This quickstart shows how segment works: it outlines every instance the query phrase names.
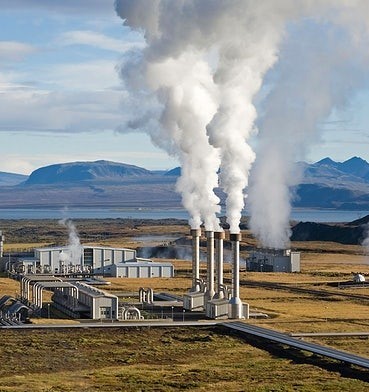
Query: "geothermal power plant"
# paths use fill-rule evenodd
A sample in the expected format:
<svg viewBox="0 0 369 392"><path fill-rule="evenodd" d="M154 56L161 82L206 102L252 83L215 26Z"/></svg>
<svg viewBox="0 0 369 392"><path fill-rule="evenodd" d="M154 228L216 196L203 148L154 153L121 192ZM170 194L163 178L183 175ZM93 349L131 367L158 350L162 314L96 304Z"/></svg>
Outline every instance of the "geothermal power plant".
<svg viewBox="0 0 369 392"><path fill-rule="evenodd" d="M2 270L20 282L20 298L14 299L5 298L4 304L0 304L0 316L11 312L7 309L12 306L18 309L27 309L37 315L44 314L46 305L41 298L43 290L52 291L52 307L74 318L113 319L124 319L137 316L135 305L152 308L171 309L175 308L182 313L193 312L192 317L197 319L205 317L211 319L249 319L249 304L241 302L240 293L240 249L241 233L232 233L228 231L218 231L190 229L192 262L191 287L182 297L166 293L154 294L153 289L141 287L138 291L137 300L133 301L129 312L124 306L118 306L118 298L101 290L93 289L93 285L109 284L103 278L174 278L174 267L171 263L154 261L137 257L137 251L132 249L81 245L78 238L78 253L73 242L66 246L58 246L34 249L34 254L0 258ZM248 270L264 272L298 272L300 268L300 253L287 250L258 249L250 252L246 261ZM224 250L225 242L230 253L231 273L231 285L226 285L224 281ZM206 258L206 274L200 274L200 247L203 262ZM0 251L3 251L3 236L0 231ZM19 310L10 319L19 320ZM74 226L70 225L68 230L76 235Z"/></svg>

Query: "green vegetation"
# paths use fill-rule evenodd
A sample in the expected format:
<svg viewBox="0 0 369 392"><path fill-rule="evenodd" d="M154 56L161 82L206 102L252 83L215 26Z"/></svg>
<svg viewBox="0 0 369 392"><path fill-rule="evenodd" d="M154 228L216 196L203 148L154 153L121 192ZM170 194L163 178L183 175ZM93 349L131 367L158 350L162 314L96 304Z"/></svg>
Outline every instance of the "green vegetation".
<svg viewBox="0 0 369 392"><path fill-rule="evenodd" d="M136 329L90 330L36 331L2 331L2 341L8 343L0 345L0 391L32 391L36 392L67 391L188 391L307 391L366 391L368 386L366 382L350 378L349 374L342 378L337 364L321 363L321 367L306 363L297 357L286 358L253 346L237 337L223 335L221 330L187 328L183 329L135 328ZM326 368L337 366L336 371Z"/></svg>

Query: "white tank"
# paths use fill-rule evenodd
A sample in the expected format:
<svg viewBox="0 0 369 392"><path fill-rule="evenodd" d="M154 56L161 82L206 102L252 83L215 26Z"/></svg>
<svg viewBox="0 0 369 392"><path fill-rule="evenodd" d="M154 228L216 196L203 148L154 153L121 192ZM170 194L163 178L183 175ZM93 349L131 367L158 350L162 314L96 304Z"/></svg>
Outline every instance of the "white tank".
<svg viewBox="0 0 369 392"><path fill-rule="evenodd" d="M353 280L356 283L361 283L365 282L365 278L363 274L359 273L355 274L354 273Z"/></svg>

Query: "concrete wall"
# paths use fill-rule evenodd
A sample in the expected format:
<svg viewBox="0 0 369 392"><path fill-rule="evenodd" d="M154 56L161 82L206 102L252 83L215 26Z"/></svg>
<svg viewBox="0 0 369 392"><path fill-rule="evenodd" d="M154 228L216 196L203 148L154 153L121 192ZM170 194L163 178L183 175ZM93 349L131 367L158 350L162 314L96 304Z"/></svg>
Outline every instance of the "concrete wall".
<svg viewBox="0 0 369 392"><path fill-rule="evenodd" d="M291 272L299 272L301 271L300 258L300 252L291 252Z"/></svg>
<svg viewBox="0 0 369 392"><path fill-rule="evenodd" d="M118 298L116 297L96 297L98 298L94 298L93 315L92 319L117 319L118 317Z"/></svg>
<svg viewBox="0 0 369 392"><path fill-rule="evenodd" d="M168 263L164 265L160 263L153 263L155 262L149 264L151 265L136 263L134 266L132 262L128 264L123 263L112 266L111 272L112 276L116 277L139 278L162 277L166 277L170 278L174 276L174 269L173 265L168 265Z"/></svg>

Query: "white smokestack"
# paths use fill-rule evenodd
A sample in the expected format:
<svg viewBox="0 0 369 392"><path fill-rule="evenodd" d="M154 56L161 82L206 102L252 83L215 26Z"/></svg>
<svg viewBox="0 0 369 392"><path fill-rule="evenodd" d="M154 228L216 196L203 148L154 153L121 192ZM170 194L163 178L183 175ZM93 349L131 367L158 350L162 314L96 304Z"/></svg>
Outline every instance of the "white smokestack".
<svg viewBox="0 0 369 392"><path fill-rule="evenodd" d="M225 233L223 232L216 232L214 233L215 243L215 252L216 286L216 290L215 297L216 299L220 299L224 297L224 293L222 289L223 283L223 241L225 238Z"/></svg>
<svg viewBox="0 0 369 392"><path fill-rule="evenodd" d="M198 281L200 277L200 246L199 241L201 234L201 230L199 229L191 229L192 243L192 287L191 291L199 291L199 286Z"/></svg>
<svg viewBox="0 0 369 392"><path fill-rule="evenodd" d="M214 288L214 232L212 231L206 231L205 234L206 234L207 242L207 283L206 296L208 300L214 299L213 298L215 293Z"/></svg>
<svg viewBox="0 0 369 392"><path fill-rule="evenodd" d="M0 257L3 257L4 244L4 240L5 240L3 235L1 230L0 233Z"/></svg>
<svg viewBox="0 0 369 392"><path fill-rule="evenodd" d="M239 286L240 282L239 273L240 264L239 255L239 246L241 239L241 233L234 234L230 233L230 238L232 249L232 296L229 303L230 305L230 313L229 317L233 319L241 319L243 316L242 308L243 306L240 297L240 291Z"/></svg>

